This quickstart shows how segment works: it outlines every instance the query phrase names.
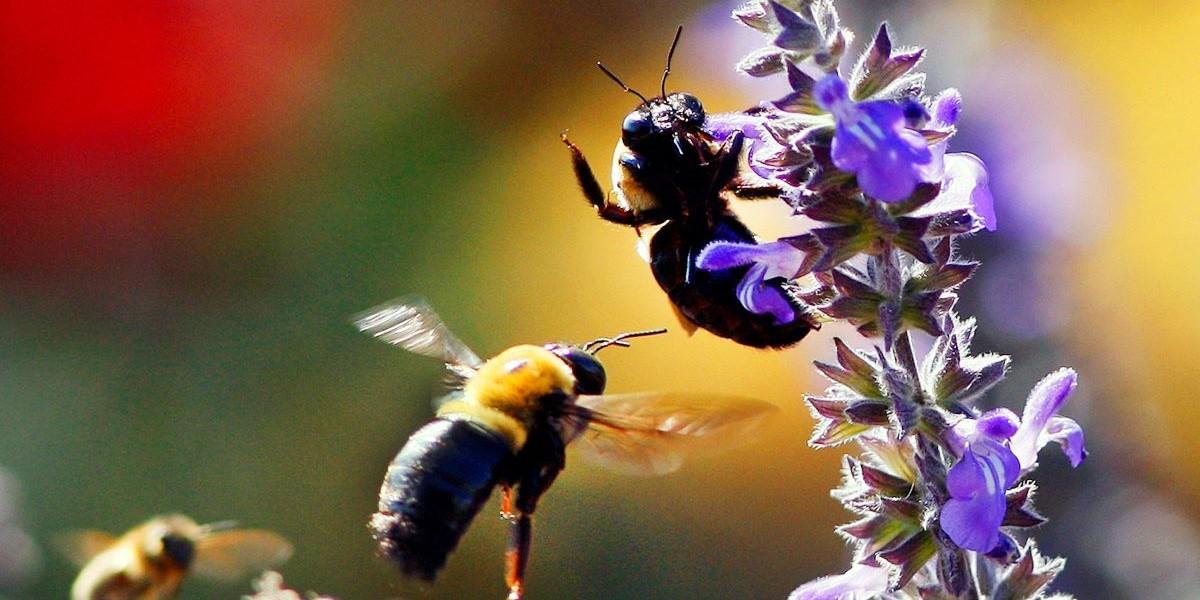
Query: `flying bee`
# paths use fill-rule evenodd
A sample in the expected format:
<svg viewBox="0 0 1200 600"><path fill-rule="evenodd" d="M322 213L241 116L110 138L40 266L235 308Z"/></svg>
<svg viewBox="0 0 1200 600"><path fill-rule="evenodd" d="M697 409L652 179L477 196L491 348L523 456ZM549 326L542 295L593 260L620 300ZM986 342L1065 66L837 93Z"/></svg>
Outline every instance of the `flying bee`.
<svg viewBox="0 0 1200 600"><path fill-rule="evenodd" d="M658 334L666 330L634 332L577 345L558 343L513 346L485 362L454 336L432 309L420 299L405 298L356 316L356 327L390 344L445 362L454 389L438 408L436 418L413 433L391 463L381 488L378 508L369 525L383 555L396 562L403 574L432 582L495 486L501 489L501 514L511 522L505 572L510 600L522 599L531 546L532 516L541 497L565 466L565 447L572 441L585 457L619 471L636 474L662 474L678 469L683 453L700 445L733 440L755 426L775 407L761 401L718 396L654 393L603 395L607 374L594 354L608 346L627 346L630 338Z"/></svg>
<svg viewBox="0 0 1200 600"><path fill-rule="evenodd" d="M663 224L649 238L649 263L657 282L668 296L679 319L690 332L702 327L714 334L752 347L785 347L796 343L817 326L781 279L770 282L792 306L797 317L786 323L779 323L774 316L749 312L739 300L736 288L750 266L713 272L704 271L696 267L696 259L702 248L715 241L754 243L755 236L730 208L726 195L756 199L780 196L780 189L747 175L742 159L744 135L737 130L721 143L705 130L706 114L699 98L687 92L666 93L666 82L682 29L678 28L671 47L660 86L661 96L648 99L627 85L600 63L596 65L622 88L640 99L642 103L625 117L613 157L611 194L604 193L581 150L563 134L562 139L571 153L575 175L586 198L604 220L635 228L640 236L644 227Z"/></svg>
<svg viewBox="0 0 1200 600"><path fill-rule="evenodd" d="M71 600L153 600L175 598L185 577L190 573L221 581L234 581L285 561L293 552L290 543L275 533L263 530L231 529L232 523L198 524L187 516L172 514L153 518L117 538L101 531L77 531L60 536L59 545L68 559L82 567L71 589Z"/></svg>

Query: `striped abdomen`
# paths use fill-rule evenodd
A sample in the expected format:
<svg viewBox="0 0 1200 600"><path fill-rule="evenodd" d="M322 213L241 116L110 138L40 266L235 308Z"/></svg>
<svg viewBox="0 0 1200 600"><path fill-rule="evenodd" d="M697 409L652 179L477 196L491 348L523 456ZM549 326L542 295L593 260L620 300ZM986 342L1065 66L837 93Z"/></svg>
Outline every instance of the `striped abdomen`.
<svg viewBox="0 0 1200 600"><path fill-rule="evenodd" d="M380 492L379 508L369 525L383 553L396 562L404 574L432 581L497 483L503 470L513 458L512 450L503 438L473 422L462 420L435 419L413 434L391 463Z"/></svg>

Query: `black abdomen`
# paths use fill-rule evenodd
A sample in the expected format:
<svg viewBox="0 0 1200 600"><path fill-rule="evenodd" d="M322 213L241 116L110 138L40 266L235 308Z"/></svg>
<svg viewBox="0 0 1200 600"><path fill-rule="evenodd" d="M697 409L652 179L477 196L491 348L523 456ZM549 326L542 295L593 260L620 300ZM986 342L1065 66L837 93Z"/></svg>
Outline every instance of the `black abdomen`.
<svg viewBox="0 0 1200 600"><path fill-rule="evenodd" d="M381 489L378 512L371 518L370 527L383 553L395 562L406 575L432 581L444 565L447 557L491 493L502 471L513 458L513 452L503 438L470 421L436 419L414 433L392 461Z"/></svg>
<svg viewBox="0 0 1200 600"><path fill-rule="evenodd" d="M749 312L737 297L737 286L749 268L748 266L718 271L703 271L694 265L694 260L704 246L716 240L749 243L756 241L750 231L733 214L720 215L712 229L704 232L690 231L682 221L670 221L654 234L650 244L651 267L657 281L677 308L688 320L718 336L728 338L744 345L761 348L782 348L797 343L815 327L806 319L799 304L792 305L797 311L796 319L786 324L777 324L773 316ZM785 297L789 295L778 281L766 283L778 287Z"/></svg>

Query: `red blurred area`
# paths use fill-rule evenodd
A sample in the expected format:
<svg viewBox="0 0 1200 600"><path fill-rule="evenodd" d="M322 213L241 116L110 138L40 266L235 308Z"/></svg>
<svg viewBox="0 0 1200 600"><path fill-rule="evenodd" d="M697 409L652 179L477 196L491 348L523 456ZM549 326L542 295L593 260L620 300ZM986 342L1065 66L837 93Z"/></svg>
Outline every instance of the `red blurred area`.
<svg viewBox="0 0 1200 600"><path fill-rule="evenodd" d="M187 204L208 205L224 201L215 195L180 192L179 187L206 186L252 167L256 156L299 118L326 84L345 6L336 2L193 2L4 2L0 3L0 212L0 226L5 231L0 265L43 266L82 250L81 243L99 227L120 230L138 222L157 221Z"/></svg>

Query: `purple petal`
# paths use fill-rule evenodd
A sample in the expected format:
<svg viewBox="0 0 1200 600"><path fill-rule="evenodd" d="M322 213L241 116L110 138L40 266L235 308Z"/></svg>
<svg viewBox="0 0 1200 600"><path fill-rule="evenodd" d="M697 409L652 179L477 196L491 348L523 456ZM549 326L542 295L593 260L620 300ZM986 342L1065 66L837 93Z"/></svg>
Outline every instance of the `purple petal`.
<svg viewBox="0 0 1200 600"><path fill-rule="evenodd" d="M769 314L774 316L777 324L782 325L792 322L796 317L795 310L779 288L762 282L768 269L765 264L757 263L749 269L735 290L741 304L749 311L758 314Z"/></svg>
<svg viewBox="0 0 1200 600"><path fill-rule="evenodd" d="M997 441L988 439L977 442L971 447L980 455L982 459L999 477L1000 496L1017 481L1021 472L1021 466L1018 459L1007 446Z"/></svg>
<svg viewBox="0 0 1200 600"><path fill-rule="evenodd" d="M788 600L858 600L873 597L886 591L889 584L889 574L886 568L856 563L846 573L819 578L801 586L788 595Z"/></svg>
<svg viewBox="0 0 1200 600"><path fill-rule="evenodd" d="M870 161L871 153L871 148L858 137L849 132L846 128L839 124L836 129L831 146L831 159L839 169L849 172L856 172Z"/></svg>
<svg viewBox="0 0 1200 600"><path fill-rule="evenodd" d="M836 74L830 74L817 82L813 89L814 99L820 107L834 114L838 120L853 119L855 105L849 99L847 84Z"/></svg>
<svg viewBox="0 0 1200 600"><path fill-rule="evenodd" d="M1047 438L1059 444L1071 463L1072 467L1078 467L1087 456L1087 452L1084 446L1084 437L1082 429L1075 421L1067 417L1055 416L1050 419L1046 431Z"/></svg>
<svg viewBox="0 0 1200 600"><path fill-rule="evenodd" d="M893 103L880 101L858 105L864 116L856 125L843 127L840 123L836 133L837 137L851 136L868 149L868 160L860 162L857 174L859 184L865 193L884 202L899 201L909 197L919 181L935 181L941 173L941 161L936 161L925 140L920 134L904 127L902 108ZM839 163L835 154L834 163L844 170L851 170Z"/></svg>
<svg viewBox="0 0 1200 600"><path fill-rule="evenodd" d="M730 113L720 113L708 114L702 129L719 141L723 141L736 131L741 131L748 140L766 139L767 134L762 124L767 120L763 117L734 112Z"/></svg>
<svg viewBox="0 0 1200 600"><path fill-rule="evenodd" d="M989 411L980 417L976 426L977 432L995 440L1006 440L1012 437L1019 428L1020 421L1012 411L1006 408L1000 408Z"/></svg>
<svg viewBox="0 0 1200 600"><path fill-rule="evenodd" d="M784 278L789 279L795 278L802 269L807 255L789 243L779 241L760 244L755 244L721 241L716 241L705 247L697 258L697 266L704 270L719 270L737 267L752 263L758 263L766 266L762 279Z"/></svg>
<svg viewBox="0 0 1200 600"><path fill-rule="evenodd" d="M1045 434L1050 419L1055 416L1077 385L1077 374L1073 369L1063 368L1048 375L1035 386L1027 400L1020 427L1012 439L1012 449L1020 461L1022 468L1029 469L1035 465L1038 451L1049 441Z"/></svg>
<svg viewBox="0 0 1200 600"><path fill-rule="evenodd" d="M942 508L940 521L942 529L959 547L980 552L987 552L996 546L1001 538L999 528L1004 516L1004 504L998 504L990 497L981 495L967 500L951 499Z"/></svg>
<svg viewBox="0 0 1200 600"><path fill-rule="evenodd" d="M856 174L859 185L867 195L886 202L897 202L910 196L919 182L936 182L942 175L941 156L932 152L923 136L917 132L906 128L903 108L893 101L875 101L856 104L848 98L846 83L832 73L817 83L813 91L818 105L833 113L837 123L831 150L832 160L839 169Z"/></svg>
<svg viewBox="0 0 1200 600"><path fill-rule="evenodd" d="M1005 493L1019 476L1020 466L1015 456L1003 445L989 438L983 438L971 444L959 462L949 469L947 480L947 490L951 496L941 510L941 527L954 542L961 547L986 553L1000 542L999 529L1007 509Z"/></svg>
<svg viewBox="0 0 1200 600"><path fill-rule="evenodd" d="M987 170L979 158L969 153L953 153L944 156L944 166L943 181L940 193L935 199L911 214L918 217L964 209L974 214L986 229L993 231L997 228L992 195L989 186ZM944 148L944 144L939 144L934 148L936 157L938 147Z"/></svg>
<svg viewBox="0 0 1200 600"><path fill-rule="evenodd" d="M866 194L881 201L888 202L896 202L911 196L918 182L935 180L941 163L935 164L932 156L920 134L904 128L898 135L882 141L880 149L872 152L866 165L858 170L857 175L859 185Z"/></svg>
<svg viewBox="0 0 1200 600"><path fill-rule="evenodd" d="M871 136L886 139L886 134L905 130L904 126L905 122L903 108L894 102L888 101L874 101L858 104L857 107L865 117L881 130ZM925 145L922 137L921 147Z"/></svg>
<svg viewBox="0 0 1200 600"><path fill-rule="evenodd" d="M945 129L955 126L959 118L962 108L962 97L958 89L950 88L940 93L933 102L933 121L930 125L935 129Z"/></svg>
<svg viewBox="0 0 1200 600"><path fill-rule="evenodd" d="M761 253L758 244L722 241L715 241L703 248L696 259L696 264L700 269L710 271L722 270L745 265L755 262Z"/></svg>
<svg viewBox="0 0 1200 600"><path fill-rule="evenodd" d="M985 491L986 483L983 465L981 464L977 455L968 450L956 464L948 470L946 482L947 490L954 498L970 498Z"/></svg>

